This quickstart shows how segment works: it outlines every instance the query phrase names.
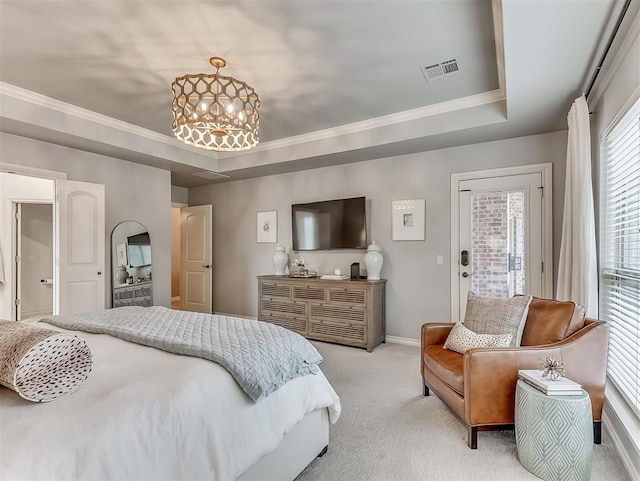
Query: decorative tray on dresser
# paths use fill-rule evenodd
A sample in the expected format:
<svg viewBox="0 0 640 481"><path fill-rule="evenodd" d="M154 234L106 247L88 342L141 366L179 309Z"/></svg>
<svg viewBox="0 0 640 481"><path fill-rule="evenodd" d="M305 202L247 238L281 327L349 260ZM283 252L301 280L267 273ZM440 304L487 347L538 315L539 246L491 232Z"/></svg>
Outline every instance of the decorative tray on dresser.
<svg viewBox="0 0 640 481"><path fill-rule="evenodd" d="M325 341L366 348L369 352L385 339L385 290L386 280L371 281L365 280L325 280L317 278L294 278L286 276L267 275L258 277L258 319L276 324L296 332L310 339Z"/></svg>

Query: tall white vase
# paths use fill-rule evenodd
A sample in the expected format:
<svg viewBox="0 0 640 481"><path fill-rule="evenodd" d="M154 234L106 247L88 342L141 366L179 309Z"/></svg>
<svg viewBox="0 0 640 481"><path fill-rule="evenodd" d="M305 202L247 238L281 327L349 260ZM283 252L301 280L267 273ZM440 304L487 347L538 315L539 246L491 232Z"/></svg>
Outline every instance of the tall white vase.
<svg viewBox="0 0 640 481"><path fill-rule="evenodd" d="M275 271L275 275L285 275L285 270L287 266L289 261L289 257L285 250L285 246L278 244L276 248L272 258Z"/></svg>
<svg viewBox="0 0 640 481"><path fill-rule="evenodd" d="M379 246L373 241L371 245L369 245L368 250L365 256L364 261L365 265L367 269L367 280L380 280L380 275L383 264L383 256Z"/></svg>
<svg viewBox="0 0 640 481"><path fill-rule="evenodd" d="M116 278L119 283L122 284L126 283L126 279L129 277L129 273L124 265L121 265L116 272Z"/></svg>

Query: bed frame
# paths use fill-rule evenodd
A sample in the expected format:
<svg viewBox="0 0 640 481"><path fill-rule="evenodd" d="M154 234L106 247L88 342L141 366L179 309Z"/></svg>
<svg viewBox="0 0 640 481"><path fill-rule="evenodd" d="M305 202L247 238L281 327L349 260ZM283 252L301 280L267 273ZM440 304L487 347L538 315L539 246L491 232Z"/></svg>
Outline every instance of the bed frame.
<svg viewBox="0 0 640 481"><path fill-rule="evenodd" d="M324 455L327 449L329 438L329 426L328 411L325 407L308 414L288 433L284 437L280 445L273 451L264 457L239 477L237 481L292 480L306 468L316 457Z"/></svg>

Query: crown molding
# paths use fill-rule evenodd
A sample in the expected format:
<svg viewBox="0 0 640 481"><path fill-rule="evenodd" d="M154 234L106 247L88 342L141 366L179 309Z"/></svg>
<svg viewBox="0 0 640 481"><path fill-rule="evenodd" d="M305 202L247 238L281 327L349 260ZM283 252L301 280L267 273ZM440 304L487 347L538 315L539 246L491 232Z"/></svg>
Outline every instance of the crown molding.
<svg viewBox="0 0 640 481"><path fill-rule="evenodd" d="M387 115L299 135L258 144L251 152L258 152L285 148L316 141L324 140L401 123L414 121L434 116L502 101L506 99L503 89L497 89L491 91ZM6 83L0 81L0 95L4 95L41 107L53 110L83 120L119 130L156 142L203 155L203 150L182 144L171 137L101 114ZM215 160L241 156L246 152L224 153L217 153L213 151L206 151Z"/></svg>
<svg viewBox="0 0 640 481"><path fill-rule="evenodd" d="M434 116L498 102L505 100L505 95L502 88L486 92L426 106L352 123L294 136L258 144L251 152L258 152L285 148L316 141L324 140L374 129L387 127L392 125L419 120ZM241 153L221 153L218 158L226 159L244 155Z"/></svg>
<svg viewBox="0 0 640 481"><path fill-rule="evenodd" d="M4 82L0 82L0 95L5 95L27 103L48 109L86 121L90 122L138 136L154 142L156 142L199 154L204 154L203 150L183 144L172 137L132 124L71 104L10 84ZM210 152L213 158L217 160L217 153Z"/></svg>
<svg viewBox="0 0 640 481"><path fill-rule="evenodd" d="M504 101L506 97L503 88L426 106L361 121L290 137L262 143L249 151L229 153L219 153L212 151L206 151L207 156L215 161L240 157L249 153L260 152L289 148L324 140L388 127L393 125L417 121L449 113L456 112ZM204 151L181 143L171 137L101 114L0 81L0 94L28 104L47 109L107 128L110 128L154 142L203 156Z"/></svg>

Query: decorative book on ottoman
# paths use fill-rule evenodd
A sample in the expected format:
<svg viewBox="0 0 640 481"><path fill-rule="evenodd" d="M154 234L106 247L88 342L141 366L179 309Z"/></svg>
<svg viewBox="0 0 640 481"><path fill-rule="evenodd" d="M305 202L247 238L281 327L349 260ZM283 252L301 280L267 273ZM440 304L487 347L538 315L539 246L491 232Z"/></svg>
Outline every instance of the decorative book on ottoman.
<svg viewBox="0 0 640 481"><path fill-rule="evenodd" d="M582 390L581 385L571 380L564 377L561 377L555 380L552 380L548 377L542 377L543 371L537 370L519 370L518 373L519 378L548 395L557 396L561 396L578 395L582 394Z"/></svg>

